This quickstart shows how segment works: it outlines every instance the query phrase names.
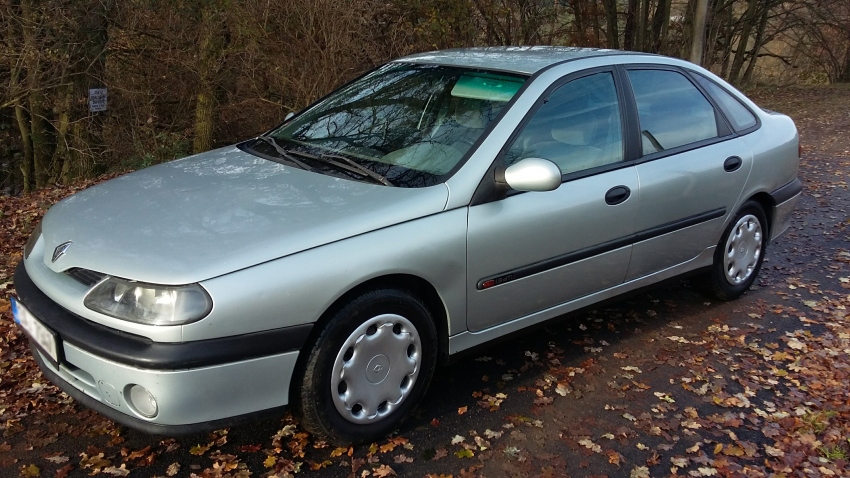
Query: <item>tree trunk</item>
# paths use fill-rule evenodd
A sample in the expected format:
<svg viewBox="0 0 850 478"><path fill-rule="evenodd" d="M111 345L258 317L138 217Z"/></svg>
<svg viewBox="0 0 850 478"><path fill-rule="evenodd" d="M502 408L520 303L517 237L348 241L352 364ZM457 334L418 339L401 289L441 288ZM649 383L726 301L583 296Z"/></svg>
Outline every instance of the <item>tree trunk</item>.
<svg viewBox="0 0 850 478"><path fill-rule="evenodd" d="M605 12L607 26L606 30L607 48L620 49L619 40L619 32L618 21L617 4L617 0L603 0L603 4Z"/></svg>
<svg viewBox="0 0 850 478"><path fill-rule="evenodd" d="M750 38L756 17L756 10L758 6L758 0L748 0L748 7L744 15L742 29L739 37L737 46L728 79L731 83L737 83L739 79L739 75L747 55L747 51Z"/></svg>
<svg viewBox="0 0 850 478"><path fill-rule="evenodd" d="M221 19L218 5L214 3L204 5L200 14L200 32L199 51L197 68L199 79L198 90L196 94L196 102L193 147L193 152L198 153L212 149L213 143L213 130L216 108L216 83L219 64L224 51L224 42Z"/></svg>
<svg viewBox="0 0 850 478"><path fill-rule="evenodd" d="M22 83L21 76L23 72L20 57L8 57L4 59L9 63L2 65L9 69L9 86L7 91L8 99L4 104L8 106L13 106L19 134L21 139L22 159L17 165L20 172L20 185L22 190L27 193L31 191L32 181L32 170L33 154L29 128L29 121L24 105L24 101L21 97L22 91ZM21 22L14 19L19 15L19 2L11 2L7 4L6 17L6 43L7 51L12 52L18 51L19 55L24 53L19 40L22 36L19 26ZM13 181L11 190L16 190L16 185ZM16 160L12 157L13 165Z"/></svg>
<svg viewBox="0 0 850 478"><path fill-rule="evenodd" d="M32 189L33 151L30 139L29 125L25 109L18 104L15 108L15 113L21 138L21 142L23 151L23 160L20 165L20 169L22 174L22 184L24 193L29 193Z"/></svg>
<svg viewBox="0 0 850 478"><path fill-rule="evenodd" d="M837 78L837 83L850 83L850 28L847 28L847 42L848 47L844 53L844 62L843 67L840 72Z"/></svg>
<svg viewBox="0 0 850 478"><path fill-rule="evenodd" d="M591 19L594 36L594 47L600 47L602 43L601 36L601 31L602 29L600 24L599 5L597 2L590 2L591 15Z"/></svg>
<svg viewBox="0 0 850 478"><path fill-rule="evenodd" d="M724 41L724 48L722 58L721 77L728 78L728 74L732 49L732 40L734 36L733 17L733 10L732 6L727 6L725 10L723 10L726 14L723 37Z"/></svg>
<svg viewBox="0 0 850 478"><path fill-rule="evenodd" d="M747 68L742 78L742 83L750 83L754 69L758 59L758 55L764 41L764 36L770 11L770 5L763 5L761 14L755 37L754 43Z"/></svg>
<svg viewBox="0 0 850 478"><path fill-rule="evenodd" d="M690 52L690 61L698 65L702 65L703 55L705 43L705 37L706 21L708 10L708 0L696 0L696 6L694 12L693 19L692 42Z"/></svg>
<svg viewBox="0 0 850 478"><path fill-rule="evenodd" d="M640 9L639 22L637 36L637 49L641 51L648 51L647 47L649 34L649 20L650 0L643 0Z"/></svg>
<svg viewBox="0 0 850 478"><path fill-rule="evenodd" d="M578 44L584 45L586 40L585 33L585 19L584 0L577 0L572 2L573 8L576 37L572 40Z"/></svg>
<svg viewBox="0 0 850 478"><path fill-rule="evenodd" d="M671 0L659 0L652 23L651 46L651 51L655 53L663 53L667 38L667 32L669 23L671 4Z"/></svg>
<svg viewBox="0 0 850 478"><path fill-rule="evenodd" d="M71 107L74 89L73 84L69 84L62 93L60 103L58 108L59 112L56 127L56 147L54 151L53 164L61 164L60 180L64 184L69 184L71 178L72 148L69 146L72 140L68 134L71 122Z"/></svg>
<svg viewBox="0 0 850 478"><path fill-rule="evenodd" d="M22 30L24 42L25 67L27 75L28 105L30 120L29 130L32 147L33 170L36 189L43 187L47 184L49 176L48 147L45 124L44 97L41 91L40 76L40 64L39 49L36 44L36 13L31 0L23 0L21 4L22 24Z"/></svg>
<svg viewBox="0 0 850 478"><path fill-rule="evenodd" d="M638 0L628 0L626 16L626 21L624 33L624 48L627 50L636 50L635 38L638 9Z"/></svg>

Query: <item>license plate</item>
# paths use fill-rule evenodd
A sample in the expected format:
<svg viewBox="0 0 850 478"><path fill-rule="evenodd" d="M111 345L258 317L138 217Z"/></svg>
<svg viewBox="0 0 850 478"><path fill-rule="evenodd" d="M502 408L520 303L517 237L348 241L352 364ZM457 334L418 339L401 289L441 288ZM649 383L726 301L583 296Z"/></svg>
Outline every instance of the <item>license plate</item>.
<svg viewBox="0 0 850 478"><path fill-rule="evenodd" d="M58 362L57 341L55 334L45 326L21 303L12 296L11 304L14 320L27 334L54 362Z"/></svg>

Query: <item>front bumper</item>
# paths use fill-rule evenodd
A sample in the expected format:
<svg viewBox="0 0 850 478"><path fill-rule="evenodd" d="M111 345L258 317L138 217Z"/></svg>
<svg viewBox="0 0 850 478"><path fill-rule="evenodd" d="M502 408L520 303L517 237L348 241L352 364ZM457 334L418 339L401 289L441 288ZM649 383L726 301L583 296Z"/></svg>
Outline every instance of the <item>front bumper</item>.
<svg viewBox="0 0 850 478"><path fill-rule="evenodd" d="M58 363L52 360L30 340L34 356L46 377L75 399L115 421L148 433L176 435L223 428L273 413L280 413L288 401L290 381L300 349L310 332L310 326L301 326L234 337L173 344L156 343L92 323L65 310L40 291L31 281L22 262L15 272L15 283L19 301L45 326L56 334L58 342ZM159 412L152 418L145 417L130 403L128 390L134 384L144 386L156 399Z"/></svg>

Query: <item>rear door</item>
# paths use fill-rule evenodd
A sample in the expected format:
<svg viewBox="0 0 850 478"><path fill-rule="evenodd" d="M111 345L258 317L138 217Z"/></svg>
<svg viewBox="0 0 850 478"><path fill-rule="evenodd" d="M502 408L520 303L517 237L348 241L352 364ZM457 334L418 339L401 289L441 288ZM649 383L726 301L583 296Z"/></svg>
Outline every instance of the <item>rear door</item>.
<svg viewBox="0 0 850 478"><path fill-rule="evenodd" d="M752 154L746 143L735 134L719 111L697 85L678 69L640 66L626 68L627 76L636 104L643 154L636 167L641 189L638 212L635 217L636 240L626 281L631 280L680 264L694 258L718 241L725 220L734 210L752 167Z"/></svg>

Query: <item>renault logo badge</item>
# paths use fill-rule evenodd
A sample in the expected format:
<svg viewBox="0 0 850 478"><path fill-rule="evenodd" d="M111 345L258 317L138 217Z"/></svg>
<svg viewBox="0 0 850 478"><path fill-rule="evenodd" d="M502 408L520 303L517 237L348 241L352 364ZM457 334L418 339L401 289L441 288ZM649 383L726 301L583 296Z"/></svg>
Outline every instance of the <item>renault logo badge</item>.
<svg viewBox="0 0 850 478"><path fill-rule="evenodd" d="M55 263L58 259L64 255L72 243L72 241L67 241L57 246L54 250L52 257L52 262Z"/></svg>

